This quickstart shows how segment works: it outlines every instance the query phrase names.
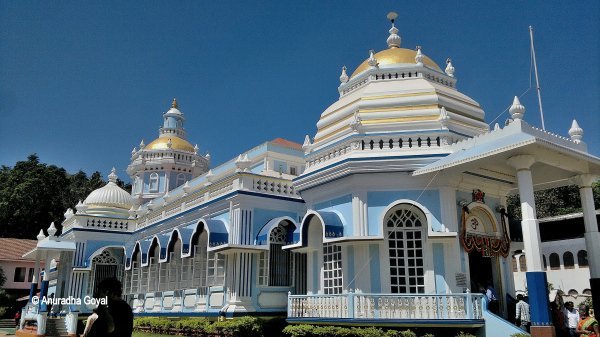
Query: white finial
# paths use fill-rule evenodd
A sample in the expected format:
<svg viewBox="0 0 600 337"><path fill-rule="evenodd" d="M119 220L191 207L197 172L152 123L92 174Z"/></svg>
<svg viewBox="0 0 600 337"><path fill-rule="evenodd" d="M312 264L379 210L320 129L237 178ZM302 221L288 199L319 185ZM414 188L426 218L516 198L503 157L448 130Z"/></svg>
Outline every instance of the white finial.
<svg viewBox="0 0 600 337"><path fill-rule="evenodd" d="M307 154L311 152L312 148L312 143L309 135L306 135L305 138L304 142L302 146L302 148L305 152L305 154Z"/></svg>
<svg viewBox="0 0 600 337"><path fill-rule="evenodd" d="M388 12L387 18L391 21L392 25L392 26L389 31L390 35L387 39L387 43L389 48L399 48L401 43L401 37L397 34L399 30L395 27L394 22L395 20L398 16L398 14L394 12L390 12L389 14Z"/></svg>
<svg viewBox="0 0 600 337"><path fill-rule="evenodd" d="M129 212L129 219L135 219L137 214L137 211L135 206L133 206L129 209L128 214Z"/></svg>
<svg viewBox="0 0 600 337"><path fill-rule="evenodd" d="M137 148L135 147L134 146L131 152L132 156L137 152Z"/></svg>
<svg viewBox="0 0 600 337"><path fill-rule="evenodd" d="M212 171L213 170L209 170L206 174L205 176L206 180L208 183L212 183L212 182L214 179L214 175Z"/></svg>
<svg viewBox="0 0 600 337"><path fill-rule="evenodd" d="M340 77L340 79L339 77L341 83L345 83L348 82L349 78L346 72L346 66L344 66L342 67L342 71Z"/></svg>
<svg viewBox="0 0 600 337"><path fill-rule="evenodd" d="M85 214L87 209L87 205L83 204L81 200L79 200L79 201L75 208L76 208L78 214Z"/></svg>
<svg viewBox="0 0 600 337"><path fill-rule="evenodd" d="M108 179L109 177L109 182L116 183L118 178L115 167L113 167L110 174L109 173Z"/></svg>
<svg viewBox="0 0 600 337"><path fill-rule="evenodd" d="M64 214L65 219L67 220L74 216L73 210L70 208L68 208Z"/></svg>
<svg viewBox="0 0 600 337"><path fill-rule="evenodd" d="M451 77L454 77L455 68L453 66L450 58L448 58L446 62L447 64L447 66L445 70L446 74Z"/></svg>
<svg viewBox="0 0 600 337"><path fill-rule="evenodd" d="M371 49L369 52L370 54L370 56L368 60L368 63L370 67L374 68L378 66L378 62L376 58L374 56L374 50Z"/></svg>
<svg viewBox="0 0 600 337"><path fill-rule="evenodd" d="M38 235L37 236L37 240L40 241L44 239L45 237L46 239L45 233L44 235L43 229L40 229L40 231Z"/></svg>
<svg viewBox="0 0 600 337"><path fill-rule="evenodd" d="M509 107L509 112L514 120L519 120L523 118L525 112L525 108L520 102L517 96L515 96L512 104L510 108Z"/></svg>
<svg viewBox="0 0 600 337"><path fill-rule="evenodd" d="M140 149L140 150L144 148L145 148L145 144L143 139L142 139L139 145Z"/></svg>
<svg viewBox="0 0 600 337"><path fill-rule="evenodd" d="M571 127L568 132L572 141L577 144L581 143L582 138L584 133L582 128L579 125L575 119L574 119L572 123Z"/></svg>
<svg viewBox="0 0 600 337"><path fill-rule="evenodd" d="M51 224L47 230L49 237L53 237L56 234L57 230L55 226L54 222L51 222Z"/></svg>
<svg viewBox="0 0 600 337"><path fill-rule="evenodd" d="M205 156L206 159L209 160L210 160L211 156L209 152L207 152Z"/></svg>
<svg viewBox="0 0 600 337"><path fill-rule="evenodd" d="M499 123L495 123L494 127L494 131L499 130L500 130L500 126Z"/></svg>
<svg viewBox="0 0 600 337"><path fill-rule="evenodd" d="M415 63L420 66L424 65L423 64L423 61L424 57L421 51L421 46L417 46L417 52L415 58Z"/></svg>
<svg viewBox="0 0 600 337"><path fill-rule="evenodd" d="M198 154L199 148L197 144L195 144L194 149L194 153L197 154Z"/></svg>
<svg viewBox="0 0 600 337"><path fill-rule="evenodd" d="M172 143L171 138L169 138L167 144L167 148L171 149L172 147Z"/></svg>
<svg viewBox="0 0 600 337"><path fill-rule="evenodd" d="M440 114L438 119L444 128L445 127L446 127L449 120L450 120L450 116L449 116L447 111L445 107L443 105L440 109Z"/></svg>

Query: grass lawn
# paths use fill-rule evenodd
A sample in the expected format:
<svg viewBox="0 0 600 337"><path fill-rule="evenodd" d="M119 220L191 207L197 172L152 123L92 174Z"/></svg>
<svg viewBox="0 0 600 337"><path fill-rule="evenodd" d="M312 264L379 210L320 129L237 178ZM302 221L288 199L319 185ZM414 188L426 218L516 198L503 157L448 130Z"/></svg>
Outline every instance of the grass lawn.
<svg viewBox="0 0 600 337"><path fill-rule="evenodd" d="M158 337L171 336L169 335L158 334L141 332L134 331L132 337Z"/></svg>

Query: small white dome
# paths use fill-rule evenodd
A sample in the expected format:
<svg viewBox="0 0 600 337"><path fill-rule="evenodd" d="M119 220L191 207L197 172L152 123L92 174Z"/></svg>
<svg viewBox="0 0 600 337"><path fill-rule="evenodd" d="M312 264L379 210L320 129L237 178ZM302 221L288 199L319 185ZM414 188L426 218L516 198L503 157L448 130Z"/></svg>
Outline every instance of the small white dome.
<svg viewBox="0 0 600 337"><path fill-rule="evenodd" d="M109 177L109 182L104 186L91 192L85 200L83 205L87 206L87 214L105 216L123 216L128 217L129 215L128 211L133 205L133 199L131 195L116 184L117 176L114 167Z"/></svg>

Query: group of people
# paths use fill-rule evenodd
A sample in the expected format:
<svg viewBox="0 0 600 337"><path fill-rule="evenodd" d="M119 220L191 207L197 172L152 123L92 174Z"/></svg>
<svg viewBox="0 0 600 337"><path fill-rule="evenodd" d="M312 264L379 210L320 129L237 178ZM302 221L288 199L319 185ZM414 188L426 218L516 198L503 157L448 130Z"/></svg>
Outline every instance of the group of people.
<svg viewBox="0 0 600 337"><path fill-rule="evenodd" d="M565 302L563 310L560 310L554 301L552 307L553 322L556 329L556 333L557 337L600 337L600 328L598 322L595 318L590 316L590 310L588 306L583 304L576 310L573 302ZM520 294L517 296L516 311L516 324L522 329L528 332L530 331L531 318L530 317L529 304L524 300L524 296Z"/></svg>
<svg viewBox="0 0 600 337"><path fill-rule="evenodd" d="M82 337L105 337L109 336L120 337L131 337L133 330L133 315L131 307L125 301L121 299L122 291L122 286L120 281L115 278L109 278L104 280L98 285L97 296L99 298L107 297L108 301L107 305L100 305L94 309L92 314L88 317Z"/></svg>

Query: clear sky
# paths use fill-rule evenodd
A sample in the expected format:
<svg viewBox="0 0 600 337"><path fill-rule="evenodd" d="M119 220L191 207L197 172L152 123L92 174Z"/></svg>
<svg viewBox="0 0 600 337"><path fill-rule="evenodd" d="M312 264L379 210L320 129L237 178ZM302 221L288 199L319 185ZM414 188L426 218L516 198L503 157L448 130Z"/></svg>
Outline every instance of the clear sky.
<svg viewBox="0 0 600 337"><path fill-rule="evenodd" d="M174 96L185 114L188 139L210 153L215 166L264 141L282 137L302 143L305 133L314 136L316 123L323 110L338 99L339 71L344 64L352 71L367 57L369 49L385 50L389 24L385 16L391 10L399 13L397 24L404 48L423 47L423 52L443 67L445 59L450 56L456 69L458 89L482 104L489 123L510 105L513 97L530 88L529 24L533 26L547 130L566 136L573 118L578 119L591 152L600 156L600 1L345 1L51 1L1 0L0 5L0 165L10 166L36 152L43 162L65 167L69 172L99 170L105 177L113 165L125 180L131 149L143 139L148 142L157 137L162 118ZM541 126L534 87L521 100L527 109L525 119L531 124ZM507 113L497 119L503 124Z"/></svg>

